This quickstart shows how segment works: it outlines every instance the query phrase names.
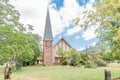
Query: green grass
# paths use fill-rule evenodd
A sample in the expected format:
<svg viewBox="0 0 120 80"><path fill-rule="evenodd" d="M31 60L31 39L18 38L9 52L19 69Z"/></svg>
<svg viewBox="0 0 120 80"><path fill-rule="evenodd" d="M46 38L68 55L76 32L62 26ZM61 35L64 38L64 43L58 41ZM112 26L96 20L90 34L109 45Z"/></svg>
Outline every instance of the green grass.
<svg viewBox="0 0 120 80"><path fill-rule="evenodd" d="M18 78L21 76L24 77L29 77L34 78L30 80L104 80L104 69L102 68L91 69L85 68L74 67L66 66L53 66L49 67L37 66L29 66L27 67L23 67L21 71L17 72L13 72L12 76L12 80L18 80L13 78L19 77ZM112 74L112 78L119 77L120 77L120 67L119 69L113 68L110 69L110 70ZM3 74L1 72L0 75L0 80L4 80L1 78L3 78ZM0 72L2 69L3 68L0 68ZM29 80L27 79L23 78L25 79L23 80ZM24 79L19 79L22 80Z"/></svg>

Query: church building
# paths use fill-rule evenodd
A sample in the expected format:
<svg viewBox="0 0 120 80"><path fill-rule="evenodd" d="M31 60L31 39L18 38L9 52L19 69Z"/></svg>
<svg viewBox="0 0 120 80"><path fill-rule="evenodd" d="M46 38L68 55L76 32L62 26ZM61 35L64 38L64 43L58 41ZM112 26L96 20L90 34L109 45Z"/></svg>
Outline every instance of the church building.
<svg viewBox="0 0 120 80"><path fill-rule="evenodd" d="M61 63L60 62L61 57L59 56L58 55L58 47L60 46L64 51L68 51L73 49L67 41L63 38L60 39L57 44L54 45L53 42L54 44L53 40L53 36L52 32L51 23L49 11L49 9L47 9L47 12L45 26L44 34L43 43L43 65L47 66L51 66L57 64Z"/></svg>

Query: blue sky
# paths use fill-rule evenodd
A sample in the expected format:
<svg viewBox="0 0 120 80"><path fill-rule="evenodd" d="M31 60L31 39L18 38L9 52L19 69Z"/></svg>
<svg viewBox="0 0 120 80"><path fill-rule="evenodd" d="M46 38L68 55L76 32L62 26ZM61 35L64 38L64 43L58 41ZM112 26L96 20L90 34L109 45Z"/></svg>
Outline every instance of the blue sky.
<svg viewBox="0 0 120 80"><path fill-rule="evenodd" d="M20 13L21 14L20 18L20 22L26 25L26 24L30 24L34 26L34 33L38 34L43 37L44 33L45 23L47 8L49 6L50 15L52 28L54 39L54 44L62 37L64 37L68 43L70 43L71 46L77 50L81 50L85 49L85 46L94 45L98 41L97 36L94 32L96 27L92 26L91 27L91 28L86 31L85 31L79 26L73 25L75 24L71 21L74 19L78 17L81 18L81 21L77 24L81 25L84 21L85 19L83 18L84 14L82 13L86 10L94 10L92 6L95 0L10 0L10 3L15 6L15 10L16 8Z"/></svg>
<svg viewBox="0 0 120 80"><path fill-rule="evenodd" d="M51 4L54 3L56 4L56 9L59 10L62 6L63 8L64 0L52 0L51 3ZM79 6L83 6L87 4L88 1L89 3L89 0L76 0L77 3L78 1Z"/></svg>
<svg viewBox="0 0 120 80"><path fill-rule="evenodd" d="M70 42L71 46L77 50L80 50L80 46L82 51L82 48L83 50L86 46L93 45L98 41L98 38L94 37L94 38L87 40L83 40L85 39L80 36L82 36L82 32L85 32L83 30L74 34L75 35L69 36L65 35L67 32L66 33L67 29L59 35L58 35L54 37L54 42L57 43L60 37L60 36L65 38L68 42L69 44ZM51 4L55 3L56 4L56 8L54 9L59 10L61 10L59 9L65 6L63 6L64 0L51 0L53 1L49 4ZM84 6L90 1L88 0L76 0L76 1L79 5L80 6ZM77 40L75 37L77 36L79 36ZM76 27L74 25L71 27ZM71 26L70 24L69 26Z"/></svg>

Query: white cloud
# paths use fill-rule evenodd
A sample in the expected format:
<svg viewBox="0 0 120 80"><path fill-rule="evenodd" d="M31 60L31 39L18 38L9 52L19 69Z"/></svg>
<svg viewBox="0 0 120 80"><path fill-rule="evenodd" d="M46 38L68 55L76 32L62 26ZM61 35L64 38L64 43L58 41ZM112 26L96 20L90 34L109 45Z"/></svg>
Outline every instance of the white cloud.
<svg viewBox="0 0 120 80"><path fill-rule="evenodd" d="M58 34L62 33L63 32L65 27L63 22L62 21L60 17L59 12L58 12L52 8L50 8L50 13L51 17L50 15L51 19L51 23L53 32L54 37L55 36Z"/></svg>
<svg viewBox="0 0 120 80"><path fill-rule="evenodd" d="M76 36L75 38L76 40L81 38L79 37L81 36Z"/></svg>
<svg viewBox="0 0 120 80"><path fill-rule="evenodd" d="M38 33L41 36L43 36L44 32L45 21L46 17L46 12L48 3L52 2L50 1L52 0L19 0L13 1L15 0L10 0L10 3L14 5L16 9L20 12L21 16L20 18L20 22L24 24L29 24L33 25L35 30L34 33ZM54 9L56 7L56 3L55 5L54 3L49 5L50 9L51 24L52 26L53 31L53 35L55 36L63 32L65 28L65 27L69 27L70 23L71 23L73 18L75 18L80 14L82 7L81 8L75 0L68 1L70 0L65 0L64 2L64 6L58 11Z"/></svg>
<svg viewBox="0 0 120 80"><path fill-rule="evenodd" d="M98 27L91 26L88 30L84 31L82 36L84 39L85 40L89 40L97 37L97 33L96 35L95 31L97 28Z"/></svg>
<svg viewBox="0 0 120 80"><path fill-rule="evenodd" d="M36 33L40 35L41 36L43 36L44 29L45 23L45 18L46 20L45 15L46 17L47 4L51 1L49 0L44 0L46 1L40 0L15 0L17 1L13 0L10 0L10 3L14 5L16 9L20 12L21 16L20 17L20 22L24 24L29 24L33 25L35 30L34 33Z"/></svg>
<svg viewBox="0 0 120 80"><path fill-rule="evenodd" d="M80 31L81 31L81 27L80 26L76 26L67 30L67 35L72 35Z"/></svg>
<svg viewBox="0 0 120 80"><path fill-rule="evenodd" d="M69 26L69 25L72 21L73 19L79 16L83 9L83 7L80 7L78 3L77 4L76 0L70 0L72 1L68 0L64 0L64 7L61 8L59 12L60 14L61 17L62 15L62 21L64 22L65 26Z"/></svg>
<svg viewBox="0 0 120 80"><path fill-rule="evenodd" d="M94 42L86 46L89 48L92 47L95 47L97 43L98 42Z"/></svg>
<svg viewBox="0 0 120 80"><path fill-rule="evenodd" d="M84 39L85 40L89 40L97 37L97 34L95 34L95 30L99 27L97 25L95 26L91 25L89 29L85 31L84 31L82 36ZM95 1L96 0L90 0L85 6L84 10L82 12L86 11L85 10L89 11L90 10L95 11L95 10L92 5ZM79 21L78 25L82 25L84 22L84 21L88 20L88 18L83 16L86 14L80 14L79 18L80 16L80 23ZM99 25L99 24L98 23L98 25Z"/></svg>
<svg viewBox="0 0 120 80"><path fill-rule="evenodd" d="M97 42L94 42L89 45L94 46L95 46Z"/></svg>
<svg viewBox="0 0 120 80"><path fill-rule="evenodd" d="M84 47L82 47L77 50L77 51L81 51L87 49Z"/></svg>
<svg viewBox="0 0 120 80"><path fill-rule="evenodd" d="M70 0L64 0L64 3L62 8L58 11L57 12L54 8L57 6L54 4L52 4L51 7L51 19L53 30L53 32L54 36L58 34L60 34L64 31L66 27L70 27L69 26L72 22L73 19L79 16L81 12L83 9L83 7L80 7L78 3L74 0L68 1ZM71 28L73 29L68 29L67 31L67 35L74 35L72 34L76 33L81 30L80 27L76 26L78 27Z"/></svg>
<svg viewBox="0 0 120 80"><path fill-rule="evenodd" d="M13 1L15 0L10 0L10 3L14 5L17 10L19 10L20 14L21 14L20 21L21 23L25 24L29 24L33 25L35 30L34 33L36 33L40 35L41 36L43 36L44 32L45 22L46 17L47 5L52 1L50 0L19 0ZM75 1L77 0L64 0L64 2L63 6L59 11L55 10L56 4L53 4L55 3L49 5L50 9L50 11L51 23L54 37L59 34L60 34L64 31L66 27L70 27L69 26L72 22L73 19L79 16L82 17L83 15L84 14L80 14L86 9L83 7L79 6L79 4ZM68 28L67 33L68 35L72 35L80 31L81 29L81 28L77 26L73 28L72 29ZM83 37L86 37L87 34L86 32ZM92 4L90 3L89 3L87 8ZM90 0L92 1L94 0ZM88 38L84 38L86 39Z"/></svg>

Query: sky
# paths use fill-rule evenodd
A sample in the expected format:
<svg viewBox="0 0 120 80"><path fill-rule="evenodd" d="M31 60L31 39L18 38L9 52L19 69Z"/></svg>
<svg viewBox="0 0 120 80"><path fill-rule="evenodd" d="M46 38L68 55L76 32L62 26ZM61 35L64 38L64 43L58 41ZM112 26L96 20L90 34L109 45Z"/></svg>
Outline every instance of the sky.
<svg viewBox="0 0 120 80"><path fill-rule="evenodd" d="M85 46L95 45L98 40L96 37L98 37L97 36L94 31L96 30L95 26L91 26L91 28L85 31L79 26L80 25L81 25L84 20L84 18L78 23L79 25L77 26L73 23L73 19L78 18L78 17L81 18L85 15L82 13L86 10L94 10L92 6L92 4L96 1L94 0L10 0L10 2L14 7L15 5L15 9L19 11L21 15L20 18L20 22L26 25L26 24L30 24L34 26L34 31L32 32L38 34L43 37L44 33L45 23L47 8L48 7L49 7L51 23L53 34L54 40L54 44L62 37L64 37L72 47L78 51L84 50L87 47Z"/></svg>

